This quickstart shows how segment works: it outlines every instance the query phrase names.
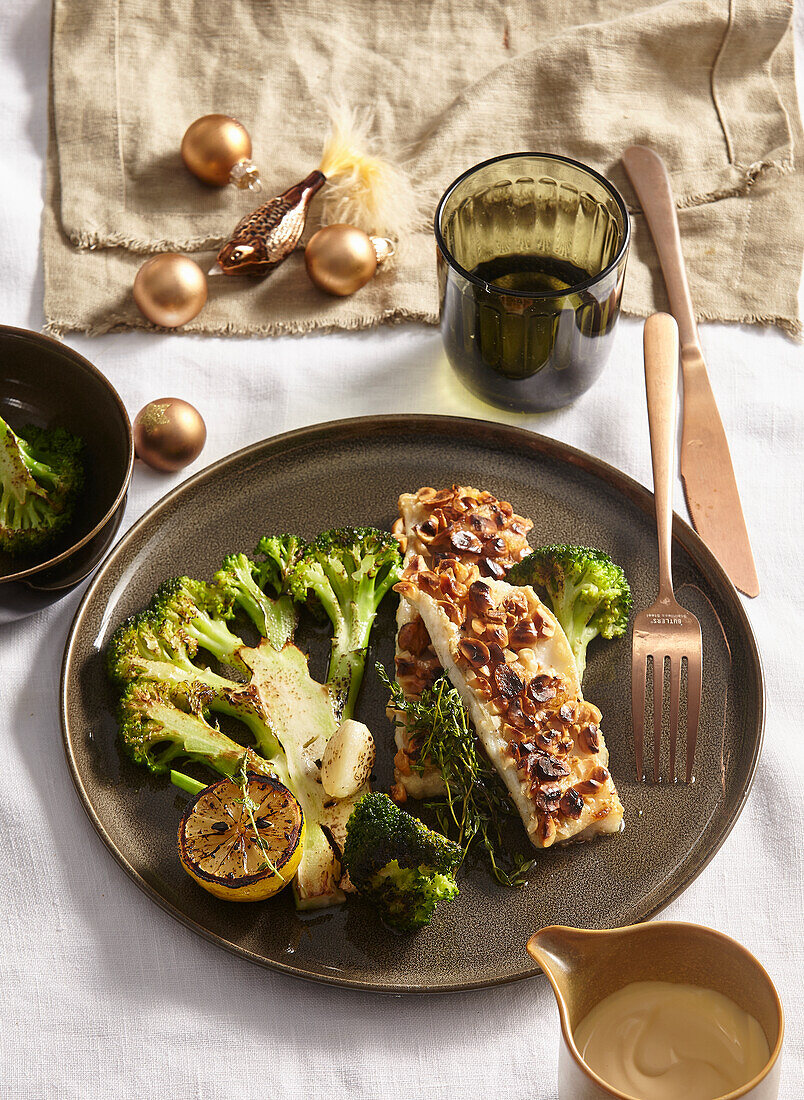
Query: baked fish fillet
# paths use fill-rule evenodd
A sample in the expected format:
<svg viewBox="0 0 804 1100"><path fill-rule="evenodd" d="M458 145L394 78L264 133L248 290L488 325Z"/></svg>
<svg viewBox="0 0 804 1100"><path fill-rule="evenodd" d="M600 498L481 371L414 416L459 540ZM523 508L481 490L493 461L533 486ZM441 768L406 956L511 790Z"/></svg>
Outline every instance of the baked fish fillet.
<svg viewBox="0 0 804 1100"><path fill-rule="evenodd" d="M473 487L455 485L442 491L427 487L399 497L400 518L393 527L405 554L405 566L418 556L427 564L446 554L458 560L475 562L481 575L496 578L504 577L508 569L531 551L526 537L533 525L531 520L515 514L511 505ZM443 670L421 616L405 597L401 595L397 612L396 679L407 699L418 699L424 689L432 684ZM396 724L395 783L391 793L397 801L404 801L407 796L420 799L443 794L444 788L441 772L419 756L418 745L392 711L388 715Z"/></svg>
<svg viewBox="0 0 804 1100"><path fill-rule="evenodd" d="M480 574L478 565L447 556L428 562L420 555L411 558L396 589L423 619L437 657L458 690L485 751L506 784L533 844L537 847L619 831L624 813L608 768L608 754L600 728L601 712L582 698L571 648L557 621L529 586L516 587Z"/></svg>

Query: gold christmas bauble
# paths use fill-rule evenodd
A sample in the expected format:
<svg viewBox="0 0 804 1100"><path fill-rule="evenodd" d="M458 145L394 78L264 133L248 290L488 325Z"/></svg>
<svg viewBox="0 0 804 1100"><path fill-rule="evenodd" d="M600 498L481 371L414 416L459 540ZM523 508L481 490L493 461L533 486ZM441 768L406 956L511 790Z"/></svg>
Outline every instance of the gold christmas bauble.
<svg viewBox="0 0 804 1100"><path fill-rule="evenodd" d="M305 260L308 273L313 283L320 289L335 296L349 296L372 279L378 265L377 253L371 237L357 227L341 224L335 224L321 228L312 237L305 248Z"/></svg>
<svg viewBox="0 0 804 1100"><path fill-rule="evenodd" d="M147 319L162 327L175 328L187 323L201 311L207 299L208 286L205 274L194 261L182 255L173 253L162 253L149 258L139 269L133 285L133 296L138 307Z"/></svg>
<svg viewBox="0 0 804 1100"><path fill-rule="evenodd" d="M183 136L181 147L181 154L187 168L201 180L209 185L224 186L231 182L241 187L249 186L256 190L257 172L251 163L252 145L250 136L243 125L235 119L222 114L212 114L203 116L192 123ZM251 173L249 180L241 178Z"/></svg>
<svg viewBox="0 0 804 1100"><path fill-rule="evenodd" d="M185 467L199 455L206 440L206 429L204 421L197 409L181 398L163 398L150 402L142 408L135 418L133 426L134 443L137 457L154 469L166 471L176 471Z"/></svg>

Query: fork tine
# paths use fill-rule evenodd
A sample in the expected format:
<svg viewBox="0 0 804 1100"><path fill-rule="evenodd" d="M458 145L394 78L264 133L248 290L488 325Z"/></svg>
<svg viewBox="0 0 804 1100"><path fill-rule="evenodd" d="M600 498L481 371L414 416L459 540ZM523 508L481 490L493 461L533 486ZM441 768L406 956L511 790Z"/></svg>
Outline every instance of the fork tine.
<svg viewBox="0 0 804 1100"><path fill-rule="evenodd" d="M691 782L693 770L702 694L702 666L701 651L699 647L697 654L689 654L687 661L687 741L686 764L686 779L687 783Z"/></svg>
<svg viewBox="0 0 804 1100"><path fill-rule="evenodd" d="M670 673L669 726L670 748L669 773L669 781L675 782L677 737L680 700L682 657L670 655Z"/></svg>
<svg viewBox="0 0 804 1100"><path fill-rule="evenodd" d="M659 782L661 761L661 740L664 694L664 655L653 654L653 700L654 722L654 782Z"/></svg>
<svg viewBox="0 0 804 1100"><path fill-rule="evenodd" d="M640 782L644 780L643 755L643 742L645 718L646 674L646 661L644 656L634 649L632 656L632 719L637 779Z"/></svg>

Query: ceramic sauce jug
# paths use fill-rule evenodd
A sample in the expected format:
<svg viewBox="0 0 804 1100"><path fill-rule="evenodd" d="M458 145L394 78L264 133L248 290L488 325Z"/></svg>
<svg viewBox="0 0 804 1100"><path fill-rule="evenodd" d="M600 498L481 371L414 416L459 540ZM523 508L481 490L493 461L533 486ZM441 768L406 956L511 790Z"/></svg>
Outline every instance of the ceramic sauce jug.
<svg viewBox="0 0 804 1100"><path fill-rule="evenodd" d="M559 1058L559 1100L634 1100L633 1096L605 1082L583 1059L573 1036L581 1020L606 997L632 983L655 982L684 983L721 993L757 1020L767 1040L770 1055L762 1070L738 1088L723 1094L722 1100L777 1100L784 1026L783 1010L773 983L759 962L737 942L719 932L699 925L675 922L652 922L619 929L596 931L550 925L531 936L526 949L548 976L557 1000L561 1026Z"/></svg>

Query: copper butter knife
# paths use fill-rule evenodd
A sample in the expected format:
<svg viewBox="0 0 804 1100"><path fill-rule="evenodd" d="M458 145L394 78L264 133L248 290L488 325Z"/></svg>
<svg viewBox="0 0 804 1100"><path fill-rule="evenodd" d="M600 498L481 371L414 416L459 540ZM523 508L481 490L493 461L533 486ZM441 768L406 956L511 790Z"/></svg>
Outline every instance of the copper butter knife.
<svg viewBox="0 0 804 1100"><path fill-rule="evenodd" d="M663 161L652 149L632 145L622 155L623 164L638 198L653 238L666 284L671 310L679 329L684 393L680 469L688 506L695 528L715 555L734 585L748 596L755 597L759 594L759 584L726 436L710 384L697 330L685 269L671 183Z"/></svg>

